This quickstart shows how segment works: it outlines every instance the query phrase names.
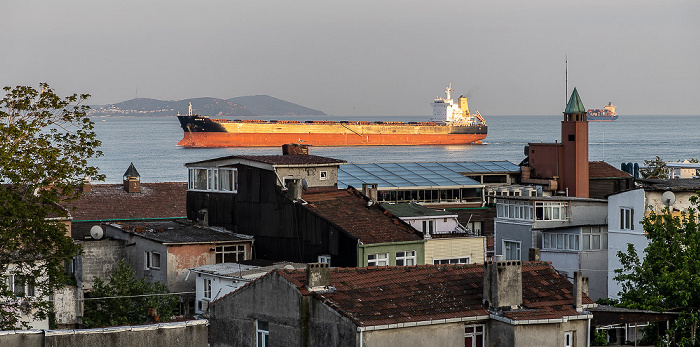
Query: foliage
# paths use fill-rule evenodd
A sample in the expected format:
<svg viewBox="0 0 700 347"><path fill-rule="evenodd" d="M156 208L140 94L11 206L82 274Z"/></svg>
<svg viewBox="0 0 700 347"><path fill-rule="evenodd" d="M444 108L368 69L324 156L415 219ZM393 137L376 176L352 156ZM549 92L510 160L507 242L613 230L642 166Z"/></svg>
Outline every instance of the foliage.
<svg viewBox="0 0 700 347"><path fill-rule="evenodd" d="M599 330L594 327L592 327L591 332L591 336L590 345L593 346L605 346L610 344L607 341L607 331L605 330Z"/></svg>
<svg viewBox="0 0 700 347"><path fill-rule="evenodd" d="M122 260L110 277L109 284L96 277L94 286L89 299L85 299L83 323L89 328L98 327L141 324L146 323L149 318L149 314L154 308L159 321L166 321L171 319L173 311L177 308L180 296L168 294L166 285L159 282L148 282L144 279L137 279L132 268Z"/></svg>
<svg viewBox="0 0 700 347"><path fill-rule="evenodd" d="M661 214L652 213L643 219L644 230L649 241L643 261L639 257L630 243L626 252L617 252L623 268L616 270L615 280L621 283L623 290L620 299L621 305L628 308L661 311L676 311L680 313L667 337L667 341L675 341L681 346L692 345L700 315L700 256L700 229L698 225L696 208L698 201L698 195L690 198L693 206L679 215L672 215L668 208Z"/></svg>
<svg viewBox="0 0 700 347"><path fill-rule="evenodd" d="M652 160L645 160L644 164L646 167L639 170L642 178L649 179L663 179L668 178L669 173L669 169L667 167L666 162L662 160L658 155Z"/></svg>
<svg viewBox="0 0 700 347"><path fill-rule="evenodd" d="M9 329L29 326L19 320L19 316L45 319L51 304L41 300L65 282L64 262L77 254L78 248L66 234L66 228L60 219L69 213L60 207L61 203L75 199L79 196L80 190L74 188L87 176L103 180L96 167L87 165L87 160L103 154L97 149L100 145L93 130L93 124L86 114L88 107L80 104L90 95L71 95L61 99L47 84L42 83L39 90L24 86L3 88L6 94L0 101L0 208L0 276L5 277L0 282L0 329ZM17 288L27 289L13 291L9 284L14 282L21 284Z"/></svg>

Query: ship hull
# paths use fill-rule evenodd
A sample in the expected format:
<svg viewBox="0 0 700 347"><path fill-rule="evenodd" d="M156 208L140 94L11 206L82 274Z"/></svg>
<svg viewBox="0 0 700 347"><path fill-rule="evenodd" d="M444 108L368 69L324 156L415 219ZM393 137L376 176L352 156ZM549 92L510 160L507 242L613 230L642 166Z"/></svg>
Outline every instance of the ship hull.
<svg viewBox="0 0 700 347"><path fill-rule="evenodd" d="M256 147L279 146L289 143L303 143L316 146L383 146L406 145L459 145L477 143L487 137L487 125L455 125L435 123L355 122L277 122L213 120L205 117L195 116L178 116L185 134L178 145L186 147Z"/></svg>

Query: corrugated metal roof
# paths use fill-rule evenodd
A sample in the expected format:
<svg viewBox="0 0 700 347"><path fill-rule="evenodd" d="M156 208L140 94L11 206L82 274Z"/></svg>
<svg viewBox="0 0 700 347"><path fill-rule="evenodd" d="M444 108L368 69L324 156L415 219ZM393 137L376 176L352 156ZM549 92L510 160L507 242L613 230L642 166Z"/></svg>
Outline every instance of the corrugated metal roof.
<svg viewBox="0 0 700 347"><path fill-rule="evenodd" d="M347 164L340 166L338 174L338 188L344 188L351 186L359 188L364 183L376 183L380 187L413 187L482 186L479 182L465 176L471 174L515 173L520 171L519 166L507 161L491 161L487 162L431 162L383 163Z"/></svg>

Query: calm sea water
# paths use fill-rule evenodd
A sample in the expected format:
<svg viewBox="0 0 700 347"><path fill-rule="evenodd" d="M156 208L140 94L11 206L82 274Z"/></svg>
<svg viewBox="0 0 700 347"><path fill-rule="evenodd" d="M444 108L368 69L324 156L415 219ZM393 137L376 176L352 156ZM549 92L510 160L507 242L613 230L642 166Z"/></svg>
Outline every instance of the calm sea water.
<svg viewBox="0 0 700 347"><path fill-rule="evenodd" d="M187 181L184 163L230 155L270 155L281 154L281 148L219 148L205 149L181 148L176 145L182 137L182 131L176 117L107 117L94 119L97 133L102 143L103 157L91 161L90 165L97 165L106 176L106 183L119 183L130 162L135 164L143 182ZM361 147L311 147L310 154L342 159L354 163L389 162L463 161L495 161L506 160L518 164L524 159L523 149L527 143L560 141L560 131L562 116L487 116L488 136L483 145L441 146L383 146ZM639 162L659 156L666 161L673 161L700 157L700 116L620 116L615 122L589 122L589 159L605 161L619 169L621 162ZM367 120L424 121L429 117L355 117L346 120Z"/></svg>

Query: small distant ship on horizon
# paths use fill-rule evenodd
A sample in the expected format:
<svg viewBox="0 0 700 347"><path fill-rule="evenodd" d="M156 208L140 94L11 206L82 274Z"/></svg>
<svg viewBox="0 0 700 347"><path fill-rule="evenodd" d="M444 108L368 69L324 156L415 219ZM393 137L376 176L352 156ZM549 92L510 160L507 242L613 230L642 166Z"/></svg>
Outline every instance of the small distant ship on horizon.
<svg viewBox="0 0 700 347"><path fill-rule="evenodd" d="M615 110L617 108L610 102L602 109L591 109L587 110L587 121L613 121L617 119L618 115Z"/></svg>

